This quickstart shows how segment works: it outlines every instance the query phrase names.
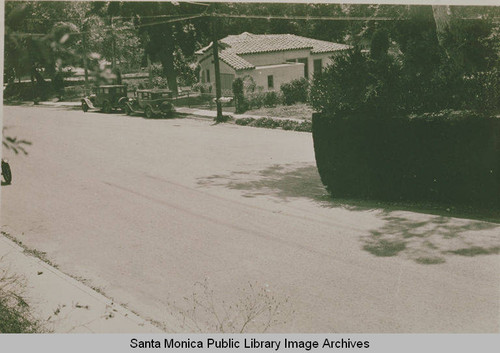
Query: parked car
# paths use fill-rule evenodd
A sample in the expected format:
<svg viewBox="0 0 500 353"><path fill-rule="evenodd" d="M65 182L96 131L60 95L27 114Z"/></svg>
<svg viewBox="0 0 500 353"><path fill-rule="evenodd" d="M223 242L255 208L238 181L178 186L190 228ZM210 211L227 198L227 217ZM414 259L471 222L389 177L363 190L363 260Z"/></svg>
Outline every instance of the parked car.
<svg viewBox="0 0 500 353"><path fill-rule="evenodd" d="M157 116L171 117L175 110L172 100L173 94L171 90L165 89L143 89L135 91L135 96L127 101L124 107L125 112L129 115L132 113L144 113L148 119Z"/></svg>
<svg viewBox="0 0 500 353"><path fill-rule="evenodd" d="M100 108L102 112L106 113L110 113L113 109L124 109L125 102L128 100L127 93L127 85L103 85L95 87L95 93L88 97L82 98L81 103L82 109L85 113L90 109Z"/></svg>

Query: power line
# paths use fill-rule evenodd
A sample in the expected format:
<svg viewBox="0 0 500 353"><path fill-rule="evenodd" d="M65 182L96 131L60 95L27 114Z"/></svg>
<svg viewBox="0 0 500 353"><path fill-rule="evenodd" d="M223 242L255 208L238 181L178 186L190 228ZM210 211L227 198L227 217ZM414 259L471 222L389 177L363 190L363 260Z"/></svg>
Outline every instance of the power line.
<svg viewBox="0 0 500 353"><path fill-rule="evenodd" d="M113 20L118 19L140 19L161 18L172 18L177 17L188 16L192 14L172 14L170 15L142 15L120 16L112 16ZM58 18L51 17L43 20L36 18L26 18L22 20L25 22L37 22L50 21L54 22L58 21L65 22L81 21L81 18L74 17L70 17ZM83 21L87 20L92 17L103 18L98 15L90 15L83 18ZM198 13L198 15L200 14L202 13Z"/></svg>
<svg viewBox="0 0 500 353"><path fill-rule="evenodd" d="M197 16L192 16L179 18L171 20L156 22L137 25L130 27L130 29L135 28L140 28L150 26L172 23L188 20L199 18L206 17L206 15L195 15ZM23 37L42 37L47 36L50 34L35 33L17 32L13 32L9 34L11 35ZM93 31L82 31L80 32L74 32L66 33L69 35L77 35L88 34ZM109 26L106 28L102 28L103 31L112 31L121 30L118 28Z"/></svg>
<svg viewBox="0 0 500 353"><path fill-rule="evenodd" d="M285 16L263 15L241 15L219 14L213 14L214 17L235 18L258 19L264 19L297 20L310 20L319 21L323 20L328 21L392 21L407 20L404 18L382 17L343 17L339 16L335 17L319 16Z"/></svg>
<svg viewBox="0 0 500 353"><path fill-rule="evenodd" d="M204 12L203 13L181 18L182 15L168 15L146 16L137 17L138 19L145 18L169 18L176 17L175 19L157 22L147 23L138 25L134 25L134 28L139 28L158 25L178 22L205 17L230 18L258 19L277 20L294 20L317 21L400 21L409 20L406 18L380 17L347 17L311 16L296 16L254 15L244 15L218 14L211 14L209 15ZM49 34L14 32L9 35L21 36L42 37ZM73 32L67 34L69 35L78 35L91 33L91 31L85 31L83 32ZM471 17L466 18L460 18L463 20L483 20L483 18ZM129 18L135 18L133 17L113 16L112 19ZM104 31L112 31L114 28L109 27L107 28L103 28ZM489 19L493 21L500 21L499 17Z"/></svg>
<svg viewBox="0 0 500 353"><path fill-rule="evenodd" d="M238 15L224 14L221 13L217 14L213 14L210 16L225 18L233 18L256 19L265 19L270 20L274 19L279 20L294 20L317 21L403 21L410 20L410 18L402 17L361 17L339 16L287 16L265 15ZM489 18L476 17L465 17L456 19L463 20L485 20ZM494 17L488 19L494 21L499 21L500 19L499 17Z"/></svg>
<svg viewBox="0 0 500 353"><path fill-rule="evenodd" d="M178 22L187 20L205 17L207 16L203 14L199 15L197 15L193 16L180 18L172 20L158 22L142 24L134 27L139 28L143 27L164 24Z"/></svg>

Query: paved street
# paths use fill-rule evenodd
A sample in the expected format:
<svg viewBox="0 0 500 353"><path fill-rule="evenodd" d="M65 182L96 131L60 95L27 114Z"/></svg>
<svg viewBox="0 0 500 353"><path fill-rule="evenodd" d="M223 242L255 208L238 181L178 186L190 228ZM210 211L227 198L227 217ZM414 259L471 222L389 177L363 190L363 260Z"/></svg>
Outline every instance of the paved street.
<svg viewBox="0 0 500 353"><path fill-rule="evenodd" d="M311 134L237 126L229 124L215 125L208 119L149 120L117 114L85 113L65 108L35 107L4 107L5 134L31 141L27 156L5 153L13 172L13 184L1 189L1 228L29 247L41 251L64 272L96 288L142 317L155 321L170 331L180 331L181 316L189 316L190 306L186 299L201 288L195 284L204 281L213 293L201 294L217 303L248 303L249 283L265 297L274 299L281 309L274 317L285 323L268 328L275 332L500 332L500 255L482 254L500 246L498 224L407 212L344 206L328 200L316 170ZM214 331L213 316L201 313L197 323L201 330ZM249 330L259 331L268 319L260 317Z"/></svg>

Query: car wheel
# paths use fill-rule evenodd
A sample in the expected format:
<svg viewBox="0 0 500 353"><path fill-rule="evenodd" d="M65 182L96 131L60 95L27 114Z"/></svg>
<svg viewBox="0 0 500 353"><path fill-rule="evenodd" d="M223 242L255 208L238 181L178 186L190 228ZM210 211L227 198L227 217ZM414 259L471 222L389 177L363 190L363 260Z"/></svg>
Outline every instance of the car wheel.
<svg viewBox="0 0 500 353"><path fill-rule="evenodd" d="M88 104L86 102L82 102L82 106L81 104L82 110L83 112L87 112L89 108Z"/></svg>
<svg viewBox="0 0 500 353"><path fill-rule="evenodd" d="M10 166L6 161L5 163L2 159L1 164L1 166L2 174L4 178L6 184L11 184L12 178Z"/></svg>
<svg viewBox="0 0 500 353"><path fill-rule="evenodd" d="M150 119L153 118L153 112L150 106L148 106L147 108L146 106L145 112L146 118Z"/></svg>
<svg viewBox="0 0 500 353"><path fill-rule="evenodd" d="M109 114L107 113L111 113L112 108L109 102L107 101L106 100L103 104L102 112L103 110L103 112Z"/></svg>
<svg viewBox="0 0 500 353"><path fill-rule="evenodd" d="M125 105L124 103L123 110L126 114L127 115L131 115L131 111L130 107L126 104Z"/></svg>

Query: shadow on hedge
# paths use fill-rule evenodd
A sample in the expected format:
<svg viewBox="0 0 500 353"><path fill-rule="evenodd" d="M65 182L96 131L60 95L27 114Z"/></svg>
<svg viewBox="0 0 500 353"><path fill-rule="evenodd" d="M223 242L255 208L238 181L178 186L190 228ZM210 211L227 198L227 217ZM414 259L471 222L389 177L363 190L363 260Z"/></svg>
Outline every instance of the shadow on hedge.
<svg viewBox="0 0 500 353"><path fill-rule="evenodd" d="M296 165L273 165L259 171L236 171L222 175L214 175L197 180L200 186L224 187L243 192L242 196L248 198L270 196L278 202L288 202L295 198L304 198L315 202L323 207L348 209L353 211L374 210L381 211L379 215L385 223L381 228L370 230L369 235L361 237L362 249L378 257L404 256L418 263L425 264L439 264L445 262L445 257L450 255L471 256L500 253L500 240L497 235L500 231L500 213L496 210L480 210L472 208L428 203L394 202L395 203L349 199L332 199L322 184L315 165L307 163Z"/></svg>

